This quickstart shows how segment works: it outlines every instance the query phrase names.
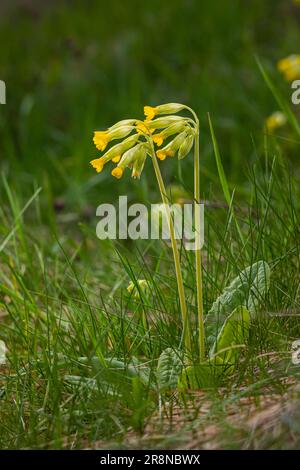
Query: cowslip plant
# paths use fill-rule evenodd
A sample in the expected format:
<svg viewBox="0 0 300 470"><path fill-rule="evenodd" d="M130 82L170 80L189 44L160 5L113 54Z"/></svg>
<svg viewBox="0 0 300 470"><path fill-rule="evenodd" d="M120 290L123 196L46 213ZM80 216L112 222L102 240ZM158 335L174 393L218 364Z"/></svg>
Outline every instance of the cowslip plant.
<svg viewBox="0 0 300 470"><path fill-rule="evenodd" d="M174 226L168 198L158 161L177 155L180 160L186 157L194 146L194 192L195 214L196 247L195 251L198 317L199 351L200 362L205 359L205 349L201 262L200 237L200 214L198 207L200 200L200 167L199 144L199 120L194 111L186 105L177 103L170 103L154 106L144 106L145 120L131 119L121 120L104 131L95 131L93 140L98 150L104 151L109 143L115 140L122 140L104 153L100 158L94 159L90 162L99 174L108 162L116 163L110 174L120 180L127 168L131 169L131 177L140 179L147 157L151 158L162 200L165 206L169 226L179 297L183 327L183 339L186 352L191 354L191 336L178 249L176 241ZM177 116L180 111L188 111L193 117Z"/></svg>

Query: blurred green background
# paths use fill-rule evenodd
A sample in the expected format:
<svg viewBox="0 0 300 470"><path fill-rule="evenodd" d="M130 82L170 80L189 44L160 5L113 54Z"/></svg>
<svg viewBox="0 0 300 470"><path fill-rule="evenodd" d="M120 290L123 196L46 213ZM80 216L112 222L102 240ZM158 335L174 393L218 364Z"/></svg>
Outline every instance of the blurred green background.
<svg viewBox="0 0 300 470"><path fill-rule="evenodd" d="M47 2L23 0L2 1L0 7L0 78L7 84L7 104L0 107L0 145L1 169L18 192L31 194L34 186L42 186L49 205L61 197L66 205L83 208L92 203L92 211L101 200L113 201L118 194L130 191L133 196L141 199L149 197L149 188L155 188L149 161L141 183L130 180L129 174L120 182L113 181L108 168L100 175L95 174L88 162L98 154L92 143L93 130L105 128L121 118L143 117L143 104L154 105L168 101L183 102L193 107L200 116L202 131L202 195L207 195L218 182L206 114L211 114L228 178L232 185L243 182L248 166L256 159L263 141L263 126L265 118L277 108L275 101L263 80L255 60L255 55L260 58L288 98L291 89L276 70L276 62L281 58L295 52L299 41L300 8L288 0L229 0L225 2L209 0L125 0L55 1ZM176 161L168 161L162 166L168 182L181 180L188 188L192 188L192 158L184 160L183 168L179 168Z"/></svg>

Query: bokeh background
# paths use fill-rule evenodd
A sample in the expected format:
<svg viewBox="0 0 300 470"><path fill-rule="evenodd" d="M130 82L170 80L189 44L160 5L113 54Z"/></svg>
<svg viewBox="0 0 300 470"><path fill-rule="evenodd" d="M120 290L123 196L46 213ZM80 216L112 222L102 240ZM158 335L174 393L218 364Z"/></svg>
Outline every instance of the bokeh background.
<svg viewBox="0 0 300 470"><path fill-rule="evenodd" d="M34 187L42 185L44 201L48 205L72 207L90 213L102 200L113 201L119 193L129 192L135 199L149 199L149 191L156 191L149 161L141 183L130 180L129 173L122 182L115 182L107 169L100 175L95 174L88 162L98 154L91 141L94 129L103 129L121 118L143 117L143 104L154 105L168 101L183 102L193 107L200 116L202 131L201 147L202 155L202 190L205 197L219 189L207 120L207 112L211 114L223 162L231 185L241 184L249 167L259 155L263 144L263 128L265 119L277 106L260 73L254 57L258 57L286 96L290 96L290 85L283 80L276 68L277 60L296 51L299 43L300 8L291 0L230 0L223 2L208 0L130 0L66 1L2 0L0 7L0 78L7 84L7 104L0 107L0 148L1 170L14 185L15 191L31 194ZM180 182L188 188L192 188L192 159L188 158L180 169L176 161L169 161L162 167L168 182ZM289 150L292 159L299 146L291 145Z"/></svg>

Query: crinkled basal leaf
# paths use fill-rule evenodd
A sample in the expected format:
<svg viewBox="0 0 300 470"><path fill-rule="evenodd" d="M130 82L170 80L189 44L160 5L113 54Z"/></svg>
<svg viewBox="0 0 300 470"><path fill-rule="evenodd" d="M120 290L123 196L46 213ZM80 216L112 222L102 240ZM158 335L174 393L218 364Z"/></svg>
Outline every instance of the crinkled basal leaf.
<svg viewBox="0 0 300 470"><path fill-rule="evenodd" d="M92 366L94 373L99 377L109 376L113 380L113 376L110 372L114 373L114 376L118 382L118 375L129 376L127 377L131 378L138 376L143 384L146 386L149 386L150 380L150 368L141 362L139 362L137 358L133 357L130 362L126 364L122 361L118 359L114 358L104 358L104 361L102 361L96 356L90 358L82 357L78 359L79 363L89 366Z"/></svg>
<svg viewBox="0 0 300 470"><path fill-rule="evenodd" d="M177 387L178 378L182 370L182 362L177 352L170 348L166 348L161 354L158 360L157 371L157 380L160 391L164 391Z"/></svg>
<svg viewBox="0 0 300 470"><path fill-rule="evenodd" d="M229 316L225 321L219 333L217 338L210 351L210 357L213 362L216 362L216 366L221 365L232 365L236 363L240 353L240 349L247 341L249 336L250 320L250 315L248 310L244 307L237 307Z"/></svg>
<svg viewBox="0 0 300 470"><path fill-rule="evenodd" d="M251 317L254 317L259 306L269 288L270 282L270 269L268 264L264 261L258 261L241 272L231 283L217 299L208 313L206 323L209 344L212 345L221 329L227 316L233 312L237 307L242 306L247 308Z"/></svg>

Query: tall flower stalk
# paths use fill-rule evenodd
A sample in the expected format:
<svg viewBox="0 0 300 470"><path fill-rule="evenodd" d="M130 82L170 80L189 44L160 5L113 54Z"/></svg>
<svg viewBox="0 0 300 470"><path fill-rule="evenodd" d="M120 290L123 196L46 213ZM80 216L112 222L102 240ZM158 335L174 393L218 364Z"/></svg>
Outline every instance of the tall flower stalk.
<svg viewBox="0 0 300 470"><path fill-rule="evenodd" d="M202 271L201 249L200 242L200 214L199 210L200 198L200 153L199 144L200 140L199 131L199 122L197 117L195 114L196 122L196 130L194 150L194 193L195 215L196 248L195 251L196 275L197 302L198 322L198 332L199 354L200 362L205 361L205 340L204 323L203 300Z"/></svg>
<svg viewBox="0 0 300 470"><path fill-rule="evenodd" d="M120 179L126 168L132 169L132 177L139 178L143 170L147 156L151 157L161 196L166 212L170 233L181 312L183 328L183 340L186 352L192 353L191 334L184 289L180 260L171 208L159 166L158 160L164 160L168 157L173 157L177 154L179 160L186 157L194 145L194 175L195 241L196 279L197 297L199 358L201 363L205 357L205 345L203 307L200 224L200 165L199 142L199 121L195 112L186 105L175 103L169 103L154 107L144 106L145 120L126 119L118 122L105 131L96 131L94 135L94 142L98 150L104 151L107 145L113 140L123 139L121 143L114 145L101 157L91 161L92 166L100 173L106 163L112 162L117 164L111 173L115 178ZM187 110L193 115L193 119L181 116L174 115L183 110ZM160 148L166 140L166 146L155 151L155 145Z"/></svg>
<svg viewBox="0 0 300 470"><path fill-rule="evenodd" d="M173 220L165 187L154 148L153 144L151 143L152 156L152 160L155 173L160 192L161 197L166 209L169 226L171 243L173 254L175 269L181 312L183 327L183 339L185 347L187 352L191 353L191 338L189 321L187 311L186 301L185 297L183 280L180 262L180 258L176 239Z"/></svg>

